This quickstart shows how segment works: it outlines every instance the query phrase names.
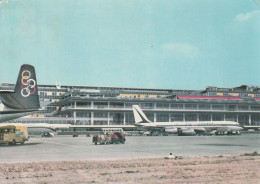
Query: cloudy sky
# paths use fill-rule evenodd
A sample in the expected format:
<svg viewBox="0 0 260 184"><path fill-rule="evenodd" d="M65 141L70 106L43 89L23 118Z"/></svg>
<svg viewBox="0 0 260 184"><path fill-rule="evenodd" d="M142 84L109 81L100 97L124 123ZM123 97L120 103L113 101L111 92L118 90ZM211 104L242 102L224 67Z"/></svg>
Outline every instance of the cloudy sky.
<svg viewBox="0 0 260 184"><path fill-rule="evenodd" d="M203 89L207 86L230 87L235 87L243 84L260 85L260 4L258 0L163 0L94 0L0 0L0 82L16 82L20 65L25 63L35 65L39 84L46 84L79 85L148 88L187 89Z"/></svg>

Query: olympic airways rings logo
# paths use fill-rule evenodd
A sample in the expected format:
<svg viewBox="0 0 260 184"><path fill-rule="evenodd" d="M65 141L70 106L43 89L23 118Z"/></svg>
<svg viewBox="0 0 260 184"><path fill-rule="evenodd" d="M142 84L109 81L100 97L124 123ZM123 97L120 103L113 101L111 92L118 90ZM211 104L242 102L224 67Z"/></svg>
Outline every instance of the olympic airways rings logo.
<svg viewBox="0 0 260 184"><path fill-rule="evenodd" d="M34 79L30 79L31 75L31 72L27 70L24 70L22 73L21 78L22 76L21 83L22 83L21 86L21 94L23 97L27 97L30 96L30 95L35 93L36 87L35 88L36 84L36 83Z"/></svg>

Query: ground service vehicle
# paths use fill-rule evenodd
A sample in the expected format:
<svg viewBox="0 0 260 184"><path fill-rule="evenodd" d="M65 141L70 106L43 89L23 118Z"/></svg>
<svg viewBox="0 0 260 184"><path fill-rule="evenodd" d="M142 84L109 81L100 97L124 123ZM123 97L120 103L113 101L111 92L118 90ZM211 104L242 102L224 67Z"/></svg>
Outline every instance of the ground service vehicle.
<svg viewBox="0 0 260 184"><path fill-rule="evenodd" d="M0 126L0 144L14 144L19 143L24 144L25 141L28 141L29 138L27 128L26 126L22 126L8 125L3 125L5 126Z"/></svg>
<svg viewBox="0 0 260 184"><path fill-rule="evenodd" d="M112 142L114 143L118 143L116 144L120 143L124 144L125 142L126 141L124 132L114 132L114 134L112 134Z"/></svg>
<svg viewBox="0 0 260 184"><path fill-rule="evenodd" d="M94 135L92 141L95 145L98 144L118 144L120 143L124 144L126 140L125 138L125 134L122 129L120 130L116 130L112 128L104 128L101 133Z"/></svg>
<svg viewBox="0 0 260 184"><path fill-rule="evenodd" d="M42 135L42 137L53 137L55 135L53 133L49 132L44 132Z"/></svg>
<svg viewBox="0 0 260 184"><path fill-rule="evenodd" d="M95 136L94 134L92 141L95 145L100 144L108 144L112 143L111 136L107 134L96 134Z"/></svg>
<svg viewBox="0 0 260 184"><path fill-rule="evenodd" d="M78 133L77 132L73 132L72 136L74 137L78 137Z"/></svg>

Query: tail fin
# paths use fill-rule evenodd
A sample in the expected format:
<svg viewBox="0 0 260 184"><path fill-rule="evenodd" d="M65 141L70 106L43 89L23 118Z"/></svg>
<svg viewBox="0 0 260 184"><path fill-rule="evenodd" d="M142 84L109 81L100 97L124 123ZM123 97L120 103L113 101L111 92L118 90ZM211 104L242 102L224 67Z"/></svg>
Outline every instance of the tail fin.
<svg viewBox="0 0 260 184"><path fill-rule="evenodd" d="M133 105L132 108L133 106L133 110L135 121L135 123L151 123L151 122L146 116L143 112L138 105Z"/></svg>
<svg viewBox="0 0 260 184"><path fill-rule="evenodd" d="M34 67L31 65L25 64L21 66L14 92L0 92L0 99L4 105L5 105L10 108L19 109L39 109L40 107L38 91L36 76Z"/></svg>

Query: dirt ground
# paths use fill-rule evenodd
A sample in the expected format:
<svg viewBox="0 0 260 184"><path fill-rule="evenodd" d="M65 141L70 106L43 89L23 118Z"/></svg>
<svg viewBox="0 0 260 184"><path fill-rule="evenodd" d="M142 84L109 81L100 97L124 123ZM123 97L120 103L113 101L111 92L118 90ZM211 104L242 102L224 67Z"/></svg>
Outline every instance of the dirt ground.
<svg viewBox="0 0 260 184"><path fill-rule="evenodd" d="M35 162L4 163L0 163L0 184L27 183L38 183L42 184L47 183L68 183L72 184L85 183L107 183L112 184L116 183L129 184L141 183L145 184L149 183L153 184L178 183L223 183L228 184L235 183L244 184L242 183L253 184L260 183L260 156L225 156L191 157L179 157L171 159L159 158L128 159L112 160L91 160L69 161L57 161Z"/></svg>

